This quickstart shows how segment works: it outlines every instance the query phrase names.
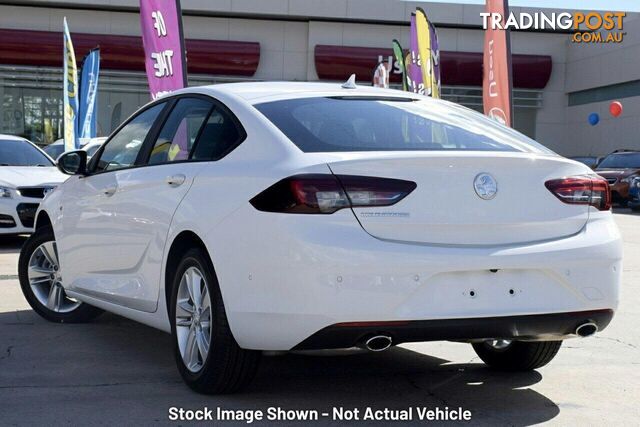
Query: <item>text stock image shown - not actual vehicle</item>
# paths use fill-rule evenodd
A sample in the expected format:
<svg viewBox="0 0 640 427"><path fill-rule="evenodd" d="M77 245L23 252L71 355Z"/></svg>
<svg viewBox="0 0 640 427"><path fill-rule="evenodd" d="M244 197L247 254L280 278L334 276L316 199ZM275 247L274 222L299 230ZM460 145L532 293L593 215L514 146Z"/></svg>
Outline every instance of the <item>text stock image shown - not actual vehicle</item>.
<svg viewBox="0 0 640 427"><path fill-rule="evenodd" d="M68 152L59 159L60 168L72 176L45 199L37 215L36 231L22 250L19 265L21 288L34 310L53 322L85 322L106 310L172 333L177 366L187 385L203 393L226 393L244 388L256 371L261 351L363 347L375 352L405 342L452 340L471 343L482 360L495 369L530 370L543 366L555 356L565 338L594 335L608 325L617 306L621 269L621 240L611 214L608 183L584 165L559 156L517 132L456 104L392 90L309 83L237 83L181 90L143 107L117 130L87 164L85 151Z"/></svg>

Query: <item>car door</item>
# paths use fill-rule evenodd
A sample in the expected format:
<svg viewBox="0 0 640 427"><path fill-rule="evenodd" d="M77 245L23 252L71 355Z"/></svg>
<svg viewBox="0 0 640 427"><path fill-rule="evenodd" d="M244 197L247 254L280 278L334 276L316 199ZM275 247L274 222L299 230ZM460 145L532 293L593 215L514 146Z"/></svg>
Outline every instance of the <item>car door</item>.
<svg viewBox="0 0 640 427"><path fill-rule="evenodd" d="M157 106L142 113L125 125L104 147L95 163L96 171L89 176L76 182L63 203L64 240L61 245L65 265L69 265L67 286L74 291L141 311L154 312L157 304L163 250L172 216L202 164L189 162L189 151L212 107L211 102L203 98L185 98L170 101L169 106Z"/></svg>
<svg viewBox="0 0 640 427"><path fill-rule="evenodd" d="M144 249L145 243L136 229L130 232L120 216L127 209L123 204L126 194L119 190L119 173L139 167L138 160L155 124L169 105L166 101L152 106L137 114L117 130L97 155L97 159L91 162L90 175L70 179L62 196L60 229L57 237L61 264L65 266L65 288L95 297L126 305L127 301L118 296L135 294L140 303L149 299L135 273L135 263L130 262Z"/></svg>
<svg viewBox="0 0 640 427"><path fill-rule="evenodd" d="M126 262L117 263L111 268L110 276L118 279L100 292L106 292L129 307L145 311L155 311L162 279L162 260L170 225L174 214L201 168L205 167L205 163L190 160L190 153L213 106L212 102L205 97L180 97L174 104L166 120L152 140L145 144L143 167L116 172L118 205L114 210L116 217L112 236L119 236L118 241L127 241L133 247L127 251Z"/></svg>

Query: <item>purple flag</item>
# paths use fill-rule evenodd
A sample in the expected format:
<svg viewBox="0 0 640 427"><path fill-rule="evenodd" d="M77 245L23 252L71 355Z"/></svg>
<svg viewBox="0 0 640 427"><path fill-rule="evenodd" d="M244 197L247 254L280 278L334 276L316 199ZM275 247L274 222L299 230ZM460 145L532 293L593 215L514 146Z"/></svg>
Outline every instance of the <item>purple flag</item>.
<svg viewBox="0 0 640 427"><path fill-rule="evenodd" d="M419 93L424 94L424 86L421 69L421 65L418 47L418 40L415 14L412 14L411 19L410 42L410 57L411 61L408 65L408 75L410 82L409 90L415 93Z"/></svg>
<svg viewBox="0 0 640 427"><path fill-rule="evenodd" d="M178 0L140 0L140 14L143 42L145 54L145 66L152 99L157 98L173 91L187 86L186 62L180 5Z"/></svg>
<svg viewBox="0 0 640 427"><path fill-rule="evenodd" d="M440 65L440 57L439 44L438 39L437 32L434 25L430 21L429 25L430 31L431 48L432 60L432 76L434 84L432 90L433 93L432 96L437 98L441 98L441 88Z"/></svg>

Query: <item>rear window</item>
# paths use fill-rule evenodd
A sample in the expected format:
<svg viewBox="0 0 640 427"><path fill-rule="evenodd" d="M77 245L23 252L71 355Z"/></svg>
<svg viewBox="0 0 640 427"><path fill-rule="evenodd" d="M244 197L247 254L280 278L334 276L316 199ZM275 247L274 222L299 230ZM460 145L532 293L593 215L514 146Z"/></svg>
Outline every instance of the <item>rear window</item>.
<svg viewBox="0 0 640 427"><path fill-rule="evenodd" d="M392 151L462 150L467 151L503 151L551 153L547 148L521 134L471 110L449 103L396 98L336 97L318 97L286 100L258 104L254 106L283 132L290 140L304 152Z"/></svg>
<svg viewBox="0 0 640 427"><path fill-rule="evenodd" d="M598 169L628 169L626 168L635 169L640 169L640 153L622 153L618 154L612 154L608 156L598 165Z"/></svg>

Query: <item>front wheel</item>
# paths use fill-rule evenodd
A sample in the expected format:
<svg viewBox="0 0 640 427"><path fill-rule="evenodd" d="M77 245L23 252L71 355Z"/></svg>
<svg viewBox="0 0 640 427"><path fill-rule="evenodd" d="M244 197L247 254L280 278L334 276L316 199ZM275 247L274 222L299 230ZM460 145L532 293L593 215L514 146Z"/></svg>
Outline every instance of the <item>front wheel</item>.
<svg viewBox="0 0 640 427"><path fill-rule="evenodd" d="M189 387L198 392L208 394L221 394L239 391L248 385L256 373L261 355L259 351L246 350L239 347L233 336L228 323L222 297L213 267L206 253L199 249L190 249L183 257L176 271L173 281L170 315L175 356L178 369L183 379Z"/></svg>
<svg viewBox="0 0 640 427"><path fill-rule="evenodd" d="M20 286L23 294L34 311L47 320L59 323L80 323L89 321L101 314L104 311L76 300L67 295L63 287L64 273L60 267L57 247L53 231L49 226L37 230L25 243L21 251L18 265Z"/></svg>
<svg viewBox="0 0 640 427"><path fill-rule="evenodd" d="M473 343L473 348L482 361L490 367L498 370L517 371L529 371L542 367L551 361L555 356L562 345L562 341L551 341L529 342L505 340L490 340L479 343Z"/></svg>

